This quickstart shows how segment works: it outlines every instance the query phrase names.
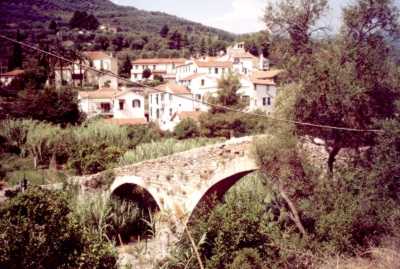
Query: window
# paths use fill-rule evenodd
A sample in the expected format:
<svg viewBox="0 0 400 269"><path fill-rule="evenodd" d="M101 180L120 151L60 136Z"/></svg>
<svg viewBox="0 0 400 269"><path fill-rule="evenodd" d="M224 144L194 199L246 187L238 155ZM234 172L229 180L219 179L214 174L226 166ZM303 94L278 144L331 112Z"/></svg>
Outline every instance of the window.
<svg viewBox="0 0 400 269"><path fill-rule="evenodd" d="M136 70L140 69L139 68L139 65L135 65Z"/></svg>
<svg viewBox="0 0 400 269"><path fill-rule="evenodd" d="M160 112L158 108L156 111L156 117L158 120L160 116Z"/></svg>
<svg viewBox="0 0 400 269"><path fill-rule="evenodd" d="M214 70L215 74L218 74L219 71L218 68L215 68L215 72Z"/></svg>
<svg viewBox="0 0 400 269"><path fill-rule="evenodd" d="M196 98L197 100L201 100L201 95L200 94L196 94Z"/></svg>
<svg viewBox="0 0 400 269"><path fill-rule="evenodd" d="M119 110L124 110L124 108L125 100L119 100Z"/></svg>
<svg viewBox="0 0 400 269"><path fill-rule="evenodd" d="M109 111L110 113L111 107L110 103L101 103L100 106L103 113L108 113Z"/></svg>
<svg viewBox="0 0 400 269"><path fill-rule="evenodd" d="M156 70L156 65L153 65L153 70Z"/></svg>
<svg viewBox="0 0 400 269"><path fill-rule="evenodd" d="M161 94L161 100L163 103L164 99L164 95L166 94Z"/></svg>
<svg viewBox="0 0 400 269"><path fill-rule="evenodd" d="M159 98L157 93L156 95L156 103L158 106L159 102Z"/></svg>
<svg viewBox="0 0 400 269"><path fill-rule="evenodd" d="M173 97L173 95L171 94L169 94L169 99L172 103Z"/></svg>
<svg viewBox="0 0 400 269"><path fill-rule="evenodd" d="M135 108L140 108L141 106L141 101L136 99L137 100L133 100L132 103L132 107Z"/></svg>
<svg viewBox="0 0 400 269"><path fill-rule="evenodd" d="M222 68L222 74L226 73L225 72L225 68Z"/></svg>
<svg viewBox="0 0 400 269"><path fill-rule="evenodd" d="M203 78L201 81L201 86L204 86L205 84L205 80Z"/></svg>
<svg viewBox="0 0 400 269"><path fill-rule="evenodd" d="M210 67L209 69L209 74L213 73L212 72L212 69Z"/></svg>
<svg viewBox="0 0 400 269"><path fill-rule="evenodd" d="M138 75L136 74L134 74L134 78L137 79Z"/></svg>
<svg viewBox="0 0 400 269"><path fill-rule="evenodd" d="M169 115L172 116L173 111L171 107L169 110Z"/></svg>
<svg viewBox="0 0 400 269"><path fill-rule="evenodd" d="M263 100L263 106L270 106L271 104L271 97L264 97Z"/></svg>
<svg viewBox="0 0 400 269"><path fill-rule="evenodd" d="M172 69L175 69L175 63L172 64Z"/></svg>

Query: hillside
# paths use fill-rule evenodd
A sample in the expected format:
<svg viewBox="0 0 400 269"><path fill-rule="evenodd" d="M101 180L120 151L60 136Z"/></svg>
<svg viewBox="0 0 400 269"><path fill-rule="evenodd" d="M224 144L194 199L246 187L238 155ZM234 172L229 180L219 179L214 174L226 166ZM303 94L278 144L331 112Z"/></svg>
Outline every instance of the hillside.
<svg viewBox="0 0 400 269"><path fill-rule="evenodd" d="M124 31L129 32L139 32L158 33L163 25L167 24L172 28L185 28L192 32L198 32L205 34L217 35L220 39L229 41L236 37L232 34L221 30L206 26L170 15L160 12L150 12L137 9L133 7L126 7L117 5L108 0L71 0L67 1L61 0L4 0L0 2L0 25L4 25L14 23L29 25L36 25L40 23L47 23L51 20L55 20L61 24L68 22L74 11L85 11L94 15L99 19L101 23L107 23L120 28Z"/></svg>

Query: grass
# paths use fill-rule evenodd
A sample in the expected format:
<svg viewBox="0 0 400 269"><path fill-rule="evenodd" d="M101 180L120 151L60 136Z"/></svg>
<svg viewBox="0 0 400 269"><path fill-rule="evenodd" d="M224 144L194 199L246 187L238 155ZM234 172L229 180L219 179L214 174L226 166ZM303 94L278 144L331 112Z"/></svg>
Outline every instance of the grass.
<svg viewBox="0 0 400 269"><path fill-rule="evenodd" d="M65 181L66 177L66 174L60 171L56 171L48 169L35 169L33 166L32 158L29 157L25 158L21 158L16 155L8 154L10 155L2 155L2 160L1 169L5 174L4 179L9 186L14 186L20 182L25 177L31 185L42 185Z"/></svg>
<svg viewBox="0 0 400 269"><path fill-rule="evenodd" d="M150 159L154 159L180 152L186 151L192 149L218 143L224 141L221 139L197 138L193 139L183 140L179 140L172 138L160 141L138 145L135 150L128 151L123 155L119 161L119 165L123 166L125 165L129 165Z"/></svg>

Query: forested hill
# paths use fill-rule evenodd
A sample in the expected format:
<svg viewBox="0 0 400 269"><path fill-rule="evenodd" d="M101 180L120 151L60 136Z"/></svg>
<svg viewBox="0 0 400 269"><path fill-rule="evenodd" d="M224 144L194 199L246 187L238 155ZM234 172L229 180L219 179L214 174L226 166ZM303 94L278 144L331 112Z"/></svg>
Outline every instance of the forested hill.
<svg viewBox="0 0 400 269"><path fill-rule="evenodd" d="M225 31L203 25L160 12L150 12L131 7L126 7L117 5L108 0L17 0L2 0L0 3L0 25L4 25L14 23L29 25L33 24L46 23L51 20L54 20L61 24L68 22L74 11L85 11L94 15L99 19L100 23L109 24L113 26L118 27L125 32L145 32L152 33L159 32L162 27L166 24L172 29L187 30L190 32L195 32L200 34L217 35L221 40L229 41L233 39L234 35Z"/></svg>

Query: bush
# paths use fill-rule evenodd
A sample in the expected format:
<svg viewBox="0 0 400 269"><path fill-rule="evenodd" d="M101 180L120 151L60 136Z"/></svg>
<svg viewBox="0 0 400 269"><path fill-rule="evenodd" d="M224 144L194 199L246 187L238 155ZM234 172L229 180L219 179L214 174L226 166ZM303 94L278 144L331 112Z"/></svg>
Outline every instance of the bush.
<svg viewBox="0 0 400 269"><path fill-rule="evenodd" d="M243 249L239 251L238 251L232 263L229 267L231 269L261 269L263 268L262 263L262 261L258 252L256 249L246 248Z"/></svg>
<svg viewBox="0 0 400 269"><path fill-rule="evenodd" d="M116 256L110 245L80 230L80 226L71 219L68 200L61 193L37 188L31 188L6 202L0 209L0 229L3 233L0 237L0 268L116 268Z"/></svg>
<svg viewBox="0 0 400 269"><path fill-rule="evenodd" d="M100 172L108 169L113 167L113 165L117 163L119 159L124 153L119 147L113 146L109 146L104 143L97 144L93 143L92 145L82 144L81 145L77 144L77 147L71 155L68 162L68 166L76 171L78 175L87 174L92 174Z"/></svg>
<svg viewBox="0 0 400 269"><path fill-rule="evenodd" d="M189 119L184 119L175 127L174 132L174 136L178 139L182 139L193 138L199 136L200 133L198 124L192 119L188 118Z"/></svg>

